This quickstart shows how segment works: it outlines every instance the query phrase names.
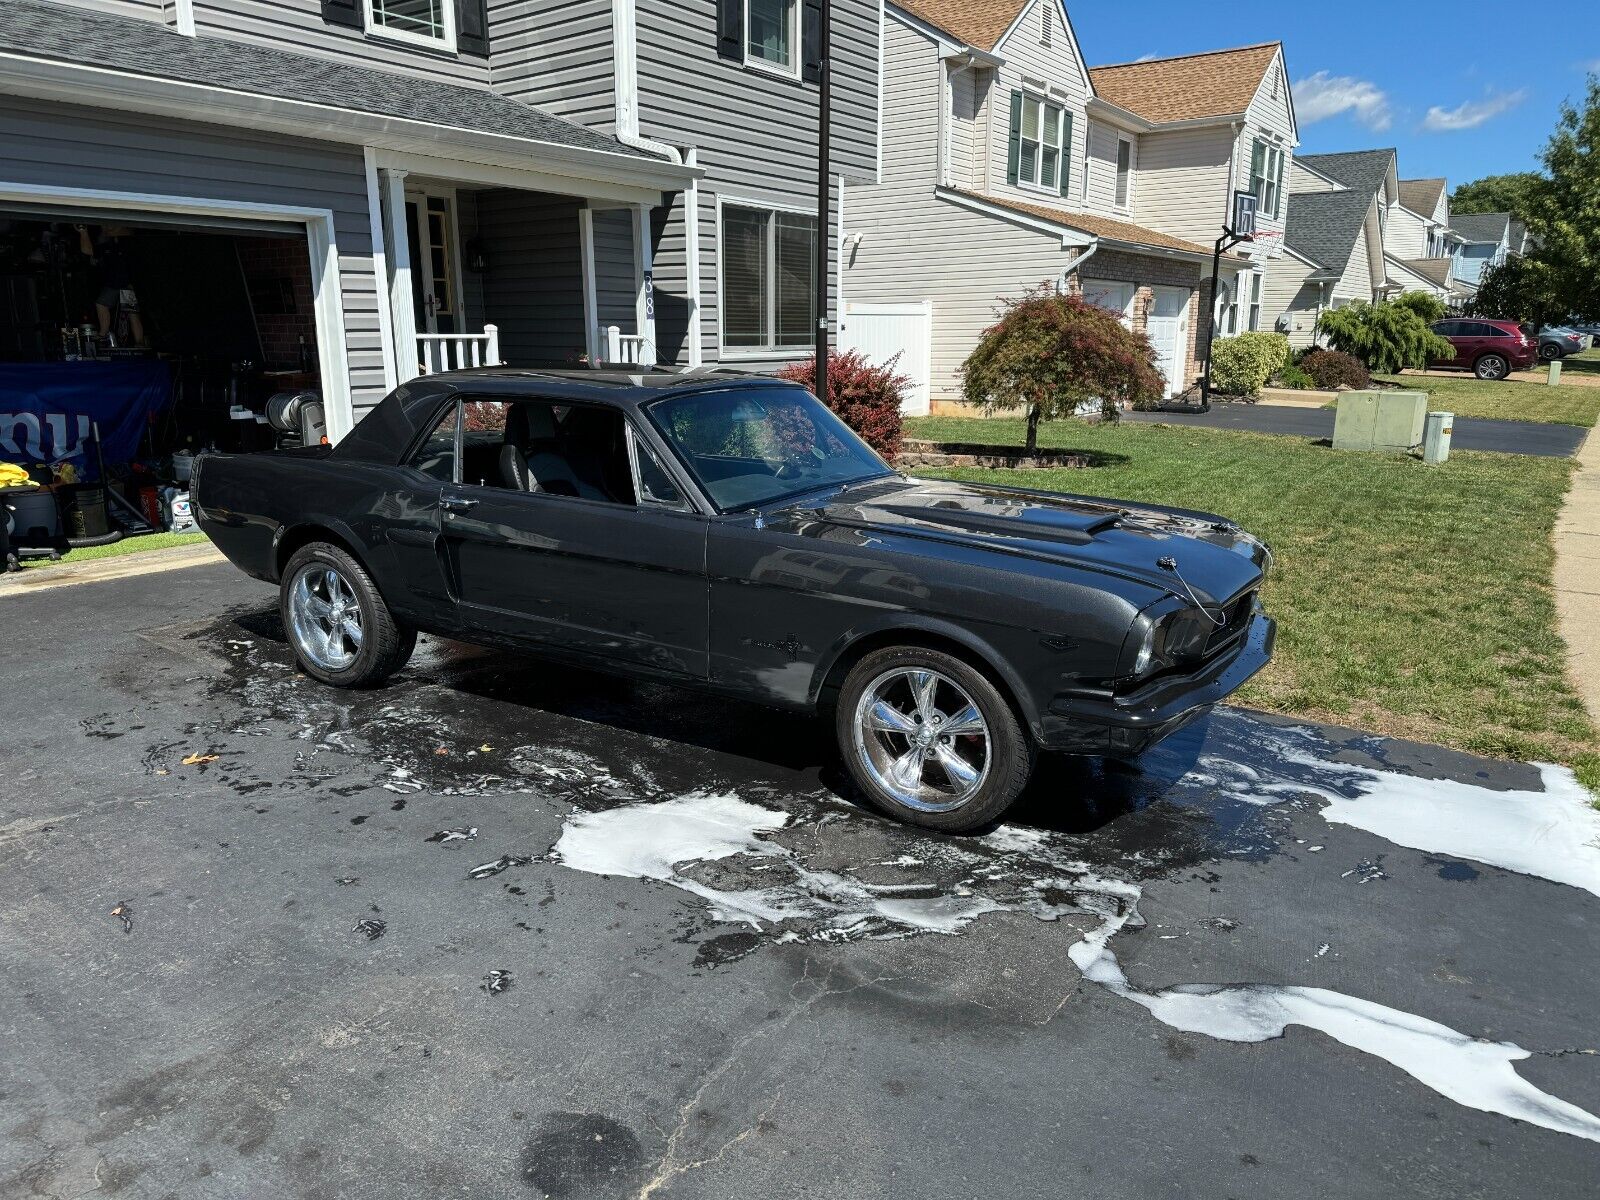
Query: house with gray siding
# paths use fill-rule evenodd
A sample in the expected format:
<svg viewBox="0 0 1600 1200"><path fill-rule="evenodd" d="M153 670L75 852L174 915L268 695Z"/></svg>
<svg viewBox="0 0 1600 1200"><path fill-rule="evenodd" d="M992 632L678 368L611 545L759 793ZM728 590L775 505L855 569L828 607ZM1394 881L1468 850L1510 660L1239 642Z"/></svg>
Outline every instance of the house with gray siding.
<svg viewBox="0 0 1600 1200"><path fill-rule="evenodd" d="M424 371L477 362L778 365L809 353L816 327L813 249L819 233L816 207L817 7L809 0L123 0L8 0L0 14L0 216L269 235L301 245L313 354L334 437L393 387ZM877 178L878 0L835 0L833 34L834 153L830 166L837 191Z"/></svg>
<svg viewBox="0 0 1600 1200"><path fill-rule="evenodd" d="M1457 275L1474 286L1479 283L1485 270L1503 264L1512 252L1512 234L1514 225L1519 225L1508 212L1482 214L1460 214L1453 219L1453 228L1460 242L1457 254Z"/></svg>
<svg viewBox="0 0 1600 1200"><path fill-rule="evenodd" d="M1297 137L1281 49L1276 44L1091 70L1061 0L900 0L887 6L883 31L883 167L877 183L845 188L840 344L896 364L913 382L911 412L960 399L960 365L996 316L1002 300L1042 286L1078 291L1150 337L1170 395L1189 389L1200 372L1195 348L1214 312L1208 285L1213 242L1227 224L1233 191L1255 191L1261 201L1263 233L1281 227L1282 180ZM1224 259L1228 296L1240 296L1239 280L1255 278L1257 258L1273 251L1270 237ZM1216 314L1239 327L1253 319L1256 289L1244 287L1245 305L1220 303Z"/></svg>

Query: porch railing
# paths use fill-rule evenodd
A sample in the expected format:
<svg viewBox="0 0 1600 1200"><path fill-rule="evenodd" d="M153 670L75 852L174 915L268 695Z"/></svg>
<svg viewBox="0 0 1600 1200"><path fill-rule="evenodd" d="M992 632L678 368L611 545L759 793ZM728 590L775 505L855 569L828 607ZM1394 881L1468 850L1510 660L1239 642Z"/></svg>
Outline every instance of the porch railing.
<svg viewBox="0 0 1600 1200"><path fill-rule="evenodd" d="M498 326L487 324L481 334L418 334L419 370L424 375L472 367L500 365Z"/></svg>
<svg viewBox="0 0 1600 1200"><path fill-rule="evenodd" d="M605 363L610 364L649 367L655 365L654 348L646 336L625 334L616 325L605 328Z"/></svg>

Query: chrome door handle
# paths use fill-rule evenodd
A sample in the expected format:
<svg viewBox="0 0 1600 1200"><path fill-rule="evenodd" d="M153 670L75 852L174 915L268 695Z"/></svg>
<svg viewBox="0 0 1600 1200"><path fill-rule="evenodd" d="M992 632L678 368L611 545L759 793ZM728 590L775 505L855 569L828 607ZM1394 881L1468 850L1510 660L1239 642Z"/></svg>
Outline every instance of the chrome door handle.
<svg viewBox="0 0 1600 1200"><path fill-rule="evenodd" d="M447 511L460 512L469 510L478 504L479 500L462 497L446 496L441 499L441 507Z"/></svg>

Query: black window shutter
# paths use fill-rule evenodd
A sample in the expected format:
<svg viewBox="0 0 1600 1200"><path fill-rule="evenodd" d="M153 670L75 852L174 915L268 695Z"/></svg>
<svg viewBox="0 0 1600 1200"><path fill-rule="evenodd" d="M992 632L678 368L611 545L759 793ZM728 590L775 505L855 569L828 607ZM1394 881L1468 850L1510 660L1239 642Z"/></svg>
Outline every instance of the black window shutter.
<svg viewBox="0 0 1600 1200"><path fill-rule="evenodd" d="M744 0L717 0L718 40L718 53L720 57L742 63L744 55Z"/></svg>
<svg viewBox="0 0 1600 1200"><path fill-rule="evenodd" d="M802 0L803 6L801 27L802 63L802 80L811 83L821 83L821 59L822 7L821 0Z"/></svg>
<svg viewBox="0 0 1600 1200"><path fill-rule="evenodd" d="M1013 90L1011 94L1010 109L1010 122L1007 163L1007 182L1014 185L1018 183L1020 164L1020 136L1022 105L1023 96L1020 90Z"/></svg>
<svg viewBox="0 0 1600 1200"><path fill-rule="evenodd" d="M1070 195L1071 165L1074 157L1073 146L1073 118L1071 112L1063 112L1062 117L1063 126L1062 133L1063 142L1060 161L1060 180L1059 193L1063 196Z"/></svg>
<svg viewBox="0 0 1600 1200"><path fill-rule="evenodd" d="M460 53L486 57L489 51L488 32L487 0L457 0L457 48Z"/></svg>
<svg viewBox="0 0 1600 1200"><path fill-rule="evenodd" d="M360 0L321 0L321 9L323 18L326 23L351 27L359 29L364 27Z"/></svg>

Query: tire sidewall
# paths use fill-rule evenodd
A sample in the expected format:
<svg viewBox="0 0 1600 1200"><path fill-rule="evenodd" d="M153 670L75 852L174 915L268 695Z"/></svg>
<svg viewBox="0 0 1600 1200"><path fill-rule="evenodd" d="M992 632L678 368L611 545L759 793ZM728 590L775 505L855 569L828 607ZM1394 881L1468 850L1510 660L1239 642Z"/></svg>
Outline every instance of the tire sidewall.
<svg viewBox="0 0 1600 1200"><path fill-rule="evenodd" d="M961 659L941 651L912 646L887 648L865 655L848 674L838 696L834 717L836 745L848 774L859 793L876 809L906 824L948 833L962 833L992 825L1014 802L1032 769L1033 749L1025 729L1008 699L988 676ZM867 685L887 671L923 666L945 675L962 687L980 710L989 729L989 772L977 793L961 807L947 812L928 812L911 808L881 790L860 765L854 740L857 708Z"/></svg>
<svg viewBox="0 0 1600 1200"><path fill-rule="evenodd" d="M1499 355L1489 354L1480 357L1474 364L1473 370L1477 377L1486 381L1498 381L1505 378L1509 371L1509 361ZM1487 375L1482 370L1484 363L1495 362L1501 364L1498 373Z"/></svg>
<svg viewBox="0 0 1600 1200"><path fill-rule="evenodd" d="M377 606L381 603L366 573L348 553L328 543L310 543L293 554L283 572L279 606L285 633L300 671L331 686L358 687L372 680L379 652L376 635L379 622L387 613L380 614ZM327 671L308 659L295 640L289 609L289 596L293 581L304 567L312 563L320 563L336 569L354 593L361 613L363 636L361 649L350 666L338 672Z"/></svg>

